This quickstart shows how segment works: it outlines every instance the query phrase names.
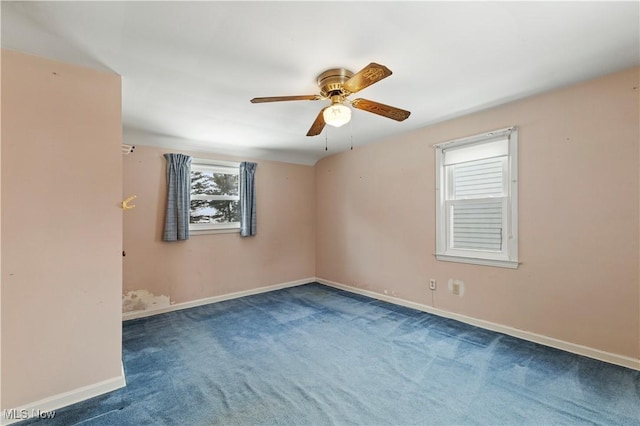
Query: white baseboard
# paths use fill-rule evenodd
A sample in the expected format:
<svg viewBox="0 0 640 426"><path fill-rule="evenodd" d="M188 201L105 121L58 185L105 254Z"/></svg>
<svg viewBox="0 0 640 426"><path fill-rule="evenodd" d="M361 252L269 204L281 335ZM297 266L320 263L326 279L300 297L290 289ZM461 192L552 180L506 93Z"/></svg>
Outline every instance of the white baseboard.
<svg viewBox="0 0 640 426"><path fill-rule="evenodd" d="M154 309L135 311L123 313L123 321L145 317L194 307L218 302L272 291L301 285L314 282L316 277L311 277L304 279L288 282L242 291L206 298L188 302L178 303L172 305Z"/></svg>
<svg viewBox="0 0 640 426"><path fill-rule="evenodd" d="M432 314L452 319L475 326L519 338L529 341L591 358L636 370L640 370L640 359L633 358L607 352L593 348L568 342L534 333L471 317L439 309L426 305L350 286L317 277L315 281L325 285L395 304L411 308Z"/></svg>
<svg viewBox="0 0 640 426"><path fill-rule="evenodd" d="M126 386L126 381L123 365L121 368L121 375L113 378L56 395L12 409L3 409L0 418L0 425L7 425L35 417L50 418L46 415L52 414L55 415L55 410L119 389Z"/></svg>

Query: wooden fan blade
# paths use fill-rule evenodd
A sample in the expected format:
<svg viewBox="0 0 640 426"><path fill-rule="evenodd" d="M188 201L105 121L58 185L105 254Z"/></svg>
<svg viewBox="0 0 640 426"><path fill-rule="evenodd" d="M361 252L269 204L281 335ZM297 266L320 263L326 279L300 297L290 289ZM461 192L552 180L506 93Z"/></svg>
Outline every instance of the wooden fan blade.
<svg viewBox="0 0 640 426"><path fill-rule="evenodd" d="M343 84L343 89L351 93L355 93L387 77L391 75L392 71L385 66L373 62L355 74Z"/></svg>
<svg viewBox="0 0 640 426"><path fill-rule="evenodd" d="M287 101L310 100L321 100L320 96L316 95L300 95L298 96L289 96L267 97L259 97L251 99L250 103L259 103L272 102Z"/></svg>
<svg viewBox="0 0 640 426"><path fill-rule="evenodd" d="M306 136L315 136L320 134L324 128L325 127L325 123L323 115L323 113L326 108L325 106L319 113L311 127L308 132Z"/></svg>
<svg viewBox="0 0 640 426"><path fill-rule="evenodd" d="M376 102L360 98L352 101L351 105L355 108L369 112L399 121L402 121L409 117L411 113L408 111Z"/></svg>

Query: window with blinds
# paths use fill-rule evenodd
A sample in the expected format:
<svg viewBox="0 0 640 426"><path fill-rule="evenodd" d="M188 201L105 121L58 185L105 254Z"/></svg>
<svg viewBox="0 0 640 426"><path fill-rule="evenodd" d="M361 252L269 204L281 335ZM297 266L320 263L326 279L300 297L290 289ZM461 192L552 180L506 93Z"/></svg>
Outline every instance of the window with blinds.
<svg viewBox="0 0 640 426"><path fill-rule="evenodd" d="M517 267L517 216L515 216L517 208L517 149L516 128L511 128L436 145L437 191L438 208L436 217L437 227L436 256L439 260L458 261L496 266Z"/></svg>

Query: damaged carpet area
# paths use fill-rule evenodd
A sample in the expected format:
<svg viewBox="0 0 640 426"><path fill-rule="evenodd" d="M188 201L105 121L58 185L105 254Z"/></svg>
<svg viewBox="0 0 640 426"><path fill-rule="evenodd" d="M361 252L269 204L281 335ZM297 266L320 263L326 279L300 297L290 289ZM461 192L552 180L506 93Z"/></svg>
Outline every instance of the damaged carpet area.
<svg viewBox="0 0 640 426"><path fill-rule="evenodd" d="M315 283L126 322L123 329L123 347L127 386L111 393L61 409L53 420L31 421L24 424L69 425L409 425L554 425L581 424L640 425L640 372L586 358L411 309L400 307Z"/></svg>

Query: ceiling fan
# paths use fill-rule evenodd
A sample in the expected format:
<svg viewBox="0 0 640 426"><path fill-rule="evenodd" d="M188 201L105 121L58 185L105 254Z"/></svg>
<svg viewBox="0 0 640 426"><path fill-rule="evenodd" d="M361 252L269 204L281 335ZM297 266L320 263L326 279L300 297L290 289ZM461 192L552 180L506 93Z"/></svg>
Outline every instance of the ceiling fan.
<svg viewBox="0 0 640 426"><path fill-rule="evenodd" d="M311 100L330 100L331 104L320 111L308 132L306 136L314 136L320 134L326 124L338 127L350 121L351 111L346 104L358 109L369 112L398 121L402 121L409 117L410 112L405 110L365 99L359 98L352 101L347 99L348 96L361 90L391 75L392 71L385 66L373 62L354 74L350 71L342 68L330 69L320 74L317 78L317 83L320 89L320 94L316 95L283 96L271 97L259 97L251 99L251 103L260 103L286 101Z"/></svg>

